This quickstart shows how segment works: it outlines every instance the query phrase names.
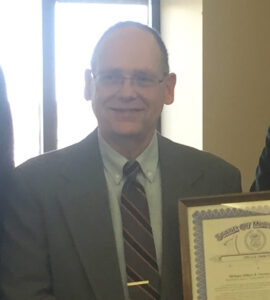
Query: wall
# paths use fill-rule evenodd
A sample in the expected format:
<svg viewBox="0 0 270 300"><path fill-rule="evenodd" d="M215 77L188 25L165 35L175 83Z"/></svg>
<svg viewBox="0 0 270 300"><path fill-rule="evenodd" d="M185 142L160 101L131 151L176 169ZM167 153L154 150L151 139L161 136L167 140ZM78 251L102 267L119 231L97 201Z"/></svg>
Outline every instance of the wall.
<svg viewBox="0 0 270 300"><path fill-rule="evenodd" d="M238 167L242 174L243 191L247 191L252 182L260 153L264 143L266 130L270 122L270 17L270 0L203 0L162 0L162 33L171 55L170 63L177 71L179 79L176 94L176 103L165 111L163 116L164 134L175 140L200 148L201 143L204 150L217 154ZM199 13L203 8L203 18ZM201 36L201 46L199 40L199 32ZM201 59L198 51L202 54Z"/></svg>
<svg viewBox="0 0 270 300"><path fill-rule="evenodd" d="M203 83L203 149L217 154L237 166L241 171L242 175L243 189L248 190L253 180L256 166L264 142L266 130L270 122L270 16L270 0L224 0L220 1L212 0L204 0L203 5Z"/></svg>

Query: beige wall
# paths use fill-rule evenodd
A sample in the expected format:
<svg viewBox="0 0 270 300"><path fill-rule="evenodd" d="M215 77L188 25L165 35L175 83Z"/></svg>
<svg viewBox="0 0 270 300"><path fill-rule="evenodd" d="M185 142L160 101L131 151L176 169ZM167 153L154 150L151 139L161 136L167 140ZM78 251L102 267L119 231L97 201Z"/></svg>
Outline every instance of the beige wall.
<svg viewBox="0 0 270 300"><path fill-rule="evenodd" d="M270 123L270 10L270 0L204 0L203 5L203 122L203 149L217 154L234 164L241 170L242 176L243 189L248 190L253 179L256 165L263 145L267 127Z"/></svg>
<svg viewBox="0 0 270 300"><path fill-rule="evenodd" d="M179 24L186 29L186 37L190 30L190 39L195 38L194 34L195 28L189 29L188 23L183 17L184 13L187 20L193 18L193 24L196 24L195 16L197 20L197 34L200 30L200 19L199 10L200 4L203 11L202 24L202 45L201 50L203 54L201 61L191 65L196 81L189 77L185 85L185 94L177 92L176 100L180 105L173 107L174 114L180 116L181 110L185 110L185 120L191 120L195 124L195 130L199 131L194 135L200 145L200 128L201 128L203 149L216 154L240 168L242 175L243 190L247 191L253 179L256 165L264 142L266 130L270 122L270 0L162 0L162 34L168 46L169 52L174 52L175 47L184 47L189 46L179 34ZM171 65L176 66L180 79L179 92L181 89L181 77L185 77L187 70L181 68L181 62L185 60L186 53L180 51L178 55L171 56ZM170 137L174 135L172 131L177 132L181 131L182 126L179 121L165 115L164 123L168 123L167 127L171 128ZM202 97L198 94L193 96L198 98L193 101L194 110L182 108L189 103L189 93L193 94L201 88L198 76L201 76L202 83ZM184 138L175 136L175 140L186 143ZM196 147L196 143L187 140L189 144ZM193 132L185 128L186 133L193 135ZM195 43L199 45L197 35ZM201 64L203 70L201 74ZM202 108L199 103L203 103ZM200 112L202 117L200 122Z"/></svg>

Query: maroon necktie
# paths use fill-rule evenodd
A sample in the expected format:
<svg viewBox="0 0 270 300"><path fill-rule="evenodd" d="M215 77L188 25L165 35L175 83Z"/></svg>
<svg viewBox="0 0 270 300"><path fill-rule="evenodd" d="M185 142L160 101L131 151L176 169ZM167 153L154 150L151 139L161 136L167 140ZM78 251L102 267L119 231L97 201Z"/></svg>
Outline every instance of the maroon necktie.
<svg viewBox="0 0 270 300"><path fill-rule="evenodd" d="M126 179L122 190L121 201L121 210L123 231L127 278L129 295L131 300L141 300L160 299L160 276L157 263L156 254L152 230L150 222L149 211L145 191L143 187L135 178L140 170L140 164L136 161L128 161L123 168L123 174Z"/></svg>

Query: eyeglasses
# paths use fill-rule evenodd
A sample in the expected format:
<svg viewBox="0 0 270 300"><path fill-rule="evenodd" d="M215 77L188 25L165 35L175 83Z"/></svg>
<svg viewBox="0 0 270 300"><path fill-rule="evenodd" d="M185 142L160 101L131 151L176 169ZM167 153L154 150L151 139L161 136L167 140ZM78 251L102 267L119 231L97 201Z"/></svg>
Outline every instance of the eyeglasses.
<svg viewBox="0 0 270 300"><path fill-rule="evenodd" d="M114 72L111 71L107 72L103 72L99 74L94 74L92 71L92 75L98 87L103 89L110 93L114 93L120 90L126 80L130 80L130 82L134 90L138 92L143 92L155 87L164 81L167 75L167 74L161 79L160 79L151 73L145 72L135 72L131 75L124 75L120 72Z"/></svg>

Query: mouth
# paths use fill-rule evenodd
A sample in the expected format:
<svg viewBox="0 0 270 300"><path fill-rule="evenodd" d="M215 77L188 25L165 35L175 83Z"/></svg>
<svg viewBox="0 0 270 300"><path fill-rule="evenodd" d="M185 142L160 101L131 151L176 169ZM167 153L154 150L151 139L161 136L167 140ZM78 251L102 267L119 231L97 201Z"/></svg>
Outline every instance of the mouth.
<svg viewBox="0 0 270 300"><path fill-rule="evenodd" d="M144 113L145 110L142 108L134 107L130 108L126 108L110 107L109 110L111 112L111 116L116 120L120 122L128 122L128 123L132 122L137 122L141 117Z"/></svg>
<svg viewBox="0 0 270 300"><path fill-rule="evenodd" d="M133 113L140 112L144 110L143 108L119 108L111 107L110 110L111 110L118 113Z"/></svg>

